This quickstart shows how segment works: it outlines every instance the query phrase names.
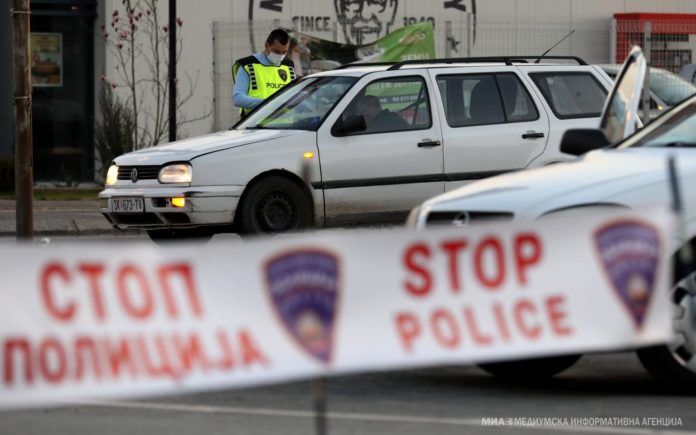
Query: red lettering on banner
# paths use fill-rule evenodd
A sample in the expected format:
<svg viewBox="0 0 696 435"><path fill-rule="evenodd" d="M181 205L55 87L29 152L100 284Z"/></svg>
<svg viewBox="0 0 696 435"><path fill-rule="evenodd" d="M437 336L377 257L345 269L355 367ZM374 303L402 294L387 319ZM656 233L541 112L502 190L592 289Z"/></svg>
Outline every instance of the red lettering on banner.
<svg viewBox="0 0 696 435"><path fill-rule="evenodd" d="M502 240L495 236L488 236L474 243L465 238L446 239L434 248L424 242L415 243L406 247L403 257L403 266L408 278L404 282L404 289L410 296L423 297L431 296L434 289L434 282L440 271L433 269L433 264L438 264L438 255L444 256L446 268L443 272L450 289L454 294L460 294L465 285L463 274L466 265L470 264L473 271L471 278L475 279L477 285L489 290L500 290L508 280L508 273L513 274L520 286L528 285L530 271L541 263L543 256L543 246L540 238L535 233L527 232L518 234L513 237L507 250Z"/></svg>
<svg viewBox="0 0 696 435"><path fill-rule="evenodd" d="M400 311L395 317L395 329L403 350L407 353L413 353L419 343L436 344L441 350L454 350L467 346L474 348L508 344L514 342L520 343L538 341L544 334L560 338L573 334L573 329L567 324L570 319L564 309L565 299L561 296L550 296L539 301L523 298L494 302L489 305L481 304L461 306L459 310L439 307L421 314Z"/></svg>
<svg viewBox="0 0 696 435"><path fill-rule="evenodd" d="M56 279L60 279L66 284L70 284L70 276L66 268L62 265L58 263L50 263L43 268L41 275L41 293L44 304L49 314L57 320L65 322L72 319L76 310L76 306L74 302L70 302L62 307L58 307L54 298L55 296L54 289L51 285Z"/></svg>
<svg viewBox="0 0 696 435"><path fill-rule="evenodd" d="M527 284L527 270L530 266L537 265L541 259L542 255L542 245L538 235L531 233L524 233L516 236L514 242L514 254L517 276L519 284L523 286Z"/></svg>
<svg viewBox="0 0 696 435"><path fill-rule="evenodd" d="M420 324L416 316L410 313L399 313L395 318L397 332L403 347L409 353L414 351L413 340L421 334L421 329Z"/></svg>
<svg viewBox="0 0 696 435"><path fill-rule="evenodd" d="M442 347L451 349L459 345L460 337L456 321L453 316L449 311L442 309L438 309L433 312L431 319L431 326L436 340ZM444 324L447 327L443 327Z"/></svg>
<svg viewBox="0 0 696 435"><path fill-rule="evenodd" d="M148 348L146 341L143 337L138 337L134 339L139 353L140 358L143 363L146 373L154 378L161 377L169 377L173 379L178 379L181 375L176 368L172 364L163 339L160 335L154 338L156 352L152 352L152 347ZM157 357L155 360L153 353L157 353Z"/></svg>
<svg viewBox="0 0 696 435"><path fill-rule="evenodd" d="M112 377L121 377L122 368L128 371L131 377L135 377L139 372L138 365L134 358L130 341L124 337L114 342L109 340L105 341L105 346Z"/></svg>
<svg viewBox="0 0 696 435"><path fill-rule="evenodd" d="M145 276L142 271L133 265L125 265L118 271L117 278L117 288L120 302L127 314L135 319L140 320L144 319L152 315L154 302L152 292ZM129 287L126 282L136 283L136 286L130 286L131 290L138 290L142 296L142 301L141 306L136 306L131 297L132 292L129 292Z"/></svg>
<svg viewBox="0 0 696 435"><path fill-rule="evenodd" d="M4 383L9 386L13 385L15 378L13 353L19 350L19 355L23 355L23 363L24 378L26 383L33 383L34 377L32 355L29 340L22 338L8 338L4 343L3 350L4 356L3 360L4 370Z"/></svg>
<svg viewBox="0 0 696 435"><path fill-rule="evenodd" d="M102 291L99 280L100 280L104 272L105 267L101 264L97 264L81 263L78 267L79 272L83 274L89 282L91 298L96 318L100 320L104 320L106 315L105 312L104 302L102 296Z"/></svg>
<svg viewBox="0 0 696 435"><path fill-rule="evenodd" d="M505 343L509 342L511 338L510 329L509 331L508 323L505 317L502 306L498 303L494 303L493 308L493 312L497 329L500 334L500 336Z"/></svg>
<svg viewBox="0 0 696 435"><path fill-rule="evenodd" d="M76 363L75 378L78 380L82 379L85 373L85 366L87 366L89 361L97 380L102 378L102 365L99 357L99 353L94 340L90 337L77 337L74 342L75 357Z"/></svg>
<svg viewBox="0 0 696 435"><path fill-rule="evenodd" d="M537 323L536 325L532 326L525 320L526 314L534 315L536 311L534 304L530 300L522 299L517 302L514 307L514 317L517 328L525 337L532 339L537 339L541 334L541 326Z"/></svg>
<svg viewBox="0 0 696 435"><path fill-rule="evenodd" d="M412 282L413 281L407 281L404 285L407 292L414 296L419 297L427 296L431 292L433 284L433 280L428 269L417 262L416 256L422 257L429 260L431 256L431 252L427 245L420 243L408 247L403 259L405 267L411 272L417 276L421 282L420 285Z"/></svg>
<svg viewBox="0 0 696 435"><path fill-rule="evenodd" d="M47 338L40 342L38 353L39 368L42 376L48 383L55 384L62 382L66 376L67 372L67 359L65 350L60 341L54 338Z"/></svg>
<svg viewBox="0 0 696 435"><path fill-rule="evenodd" d="M202 348L202 344L199 336L195 334L191 334L184 339L178 336L173 336L173 346L175 355L178 356L179 361L182 368L190 372L195 366L198 366L205 370L208 370L209 365Z"/></svg>
<svg viewBox="0 0 696 435"><path fill-rule="evenodd" d="M474 256L474 268L478 281L485 287L491 289L496 289L501 286L505 279L506 270L505 269L505 259L502 245L498 239L490 237L480 242L476 248ZM486 252L493 253L493 267L494 271L492 276L487 276L484 266Z"/></svg>
<svg viewBox="0 0 696 435"><path fill-rule="evenodd" d="M465 307L464 310L464 316L467 327L472 337L475 344L482 346L490 345L493 341L491 336L483 334L480 330L476 320L476 316L474 310L470 307Z"/></svg>
<svg viewBox="0 0 696 435"><path fill-rule="evenodd" d="M231 370L234 366L234 360L235 362L233 351L228 337L226 331L222 330L219 330L216 335L217 342L223 353L223 358L217 365L224 370Z"/></svg>
<svg viewBox="0 0 696 435"><path fill-rule="evenodd" d="M440 247L445 251L448 258L448 266L450 281L450 286L455 293L459 293L461 287L459 269L459 254L468 246L468 242L464 240L457 241L443 242Z"/></svg>
<svg viewBox="0 0 696 435"><path fill-rule="evenodd" d="M255 342L253 338L249 332L243 329L238 332L238 338L240 349L242 363L247 366L257 363L263 366L268 366L269 362L266 356L261 351L259 346Z"/></svg>
<svg viewBox="0 0 696 435"><path fill-rule="evenodd" d="M178 274L183 281L188 299L189 306L196 317L202 317L203 311L196 289L190 264L183 263L160 266L158 269L158 276L161 288L162 288L167 312L171 318L177 318L178 314L172 289L170 285L170 279L174 274Z"/></svg>
<svg viewBox="0 0 696 435"><path fill-rule="evenodd" d="M573 329L560 323L567 319L567 313L562 309L561 305L565 304L565 297L560 295L550 297L546 301L546 306L552 331L558 336L565 336L572 335Z"/></svg>

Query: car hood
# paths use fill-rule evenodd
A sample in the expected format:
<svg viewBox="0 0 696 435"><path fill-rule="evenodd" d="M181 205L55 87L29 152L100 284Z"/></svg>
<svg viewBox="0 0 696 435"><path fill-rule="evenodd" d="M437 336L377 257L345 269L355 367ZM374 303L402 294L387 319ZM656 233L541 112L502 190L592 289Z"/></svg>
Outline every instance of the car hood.
<svg viewBox="0 0 696 435"><path fill-rule="evenodd" d="M140 150L122 155L115 159L116 165L160 165L175 161L189 161L200 156L224 150L263 142L283 136L287 137L307 132L299 130L272 130L230 130L182 140L166 144Z"/></svg>
<svg viewBox="0 0 696 435"><path fill-rule="evenodd" d="M573 162L553 165L537 169L515 172L474 183L436 197L423 204L432 211L459 211L468 210L513 212L515 216L533 218L555 209L582 204L610 203L631 206L622 202L621 194L648 186L663 183L667 180L667 157L674 154L677 159L680 177L696 175L696 149L631 148L622 150L603 150L591 152L583 158ZM664 195L669 193L666 189Z"/></svg>

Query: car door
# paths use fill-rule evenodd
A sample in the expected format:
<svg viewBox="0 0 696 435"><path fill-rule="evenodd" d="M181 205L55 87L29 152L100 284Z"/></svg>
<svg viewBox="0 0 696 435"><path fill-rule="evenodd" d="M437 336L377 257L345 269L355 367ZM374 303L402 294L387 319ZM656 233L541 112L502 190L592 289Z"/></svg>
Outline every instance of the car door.
<svg viewBox="0 0 696 435"><path fill-rule="evenodd" d="M406 212L424 200L444 192L442 138L439 124L433 116L432 97L434 90L425 70L404 70L368 74L354 87L319 130L318 140L325 204L325 213L328 223L344 220L365 221L384 218L387 213Z"/></svg>
<svg viewBox="0 0 696 435"><path fill-rule="evenodd" d="M549 122L546 112L540 108L539 100L529 92L517 71L508 67L472 67L432 70L431 77L437 85L437 101L443 133L444 147L445 189L450 190L478 179L524 168L537 156L544 151L549 130Z"/></svg>
<svg viewBox="0 0 696 435"><path fill-rule="evenodd" d="M594 128L598 126L600 117L611 83L603 73L593 67L567 65L557 66L529 64L518 67L531 88L541 101L550 119L549 146L542 157L533 162L530 166L541 166L562 161L571 160L575 157L561 153L559 145L565 132L570 129L587 128Z"/></svg>

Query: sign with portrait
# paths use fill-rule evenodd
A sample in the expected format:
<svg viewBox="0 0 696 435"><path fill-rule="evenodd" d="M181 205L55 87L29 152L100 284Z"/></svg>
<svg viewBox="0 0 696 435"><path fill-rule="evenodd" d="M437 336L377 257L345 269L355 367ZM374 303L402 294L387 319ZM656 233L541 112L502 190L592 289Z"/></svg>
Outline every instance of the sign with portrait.
<svg viewBox="0 0 696 435"><path fill-rule="evenodd" d="M37 87L59 87L63 85L63 66L62 33L32 33L30 40L31 62L31 74L32 86Z"/></svg>

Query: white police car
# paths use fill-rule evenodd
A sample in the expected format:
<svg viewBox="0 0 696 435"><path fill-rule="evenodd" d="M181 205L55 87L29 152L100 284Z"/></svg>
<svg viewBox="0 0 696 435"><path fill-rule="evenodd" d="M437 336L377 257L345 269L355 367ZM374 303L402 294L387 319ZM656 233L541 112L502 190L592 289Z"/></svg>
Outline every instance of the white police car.
<svg viewBox="0 0 696 435"><path fill-rule="evenodd" d="M448 225L463 227L477 223L537 219L563 215L595 213L618 208L644 209L658 205L669 207L673 199L668 168L668 157L674 157L678 171L678 183L683 191L684 225L682 233L677 235L677 246L696 248L696 178L696 96L692 96L633 135L646 65L641 50L633 50L607 103L600 130L570 130L562 140L561 150L578 156L592 150L580 160L488 179L430 199L412 211L408 221L410 226L420 228ZM645 367L656 377L674 389L694 394L696 390L696 275L694 265L681 266L675 254L674 285L671 296L675 307L676 340L668 346L659 346L639 350L638 354ZM527 376L531 373L551 375L569 367L578 356L564 356L528 362L514 362L482 366L495 374ZM610 142L607 138L620 139L618 144L601 149Z"/></svg>

